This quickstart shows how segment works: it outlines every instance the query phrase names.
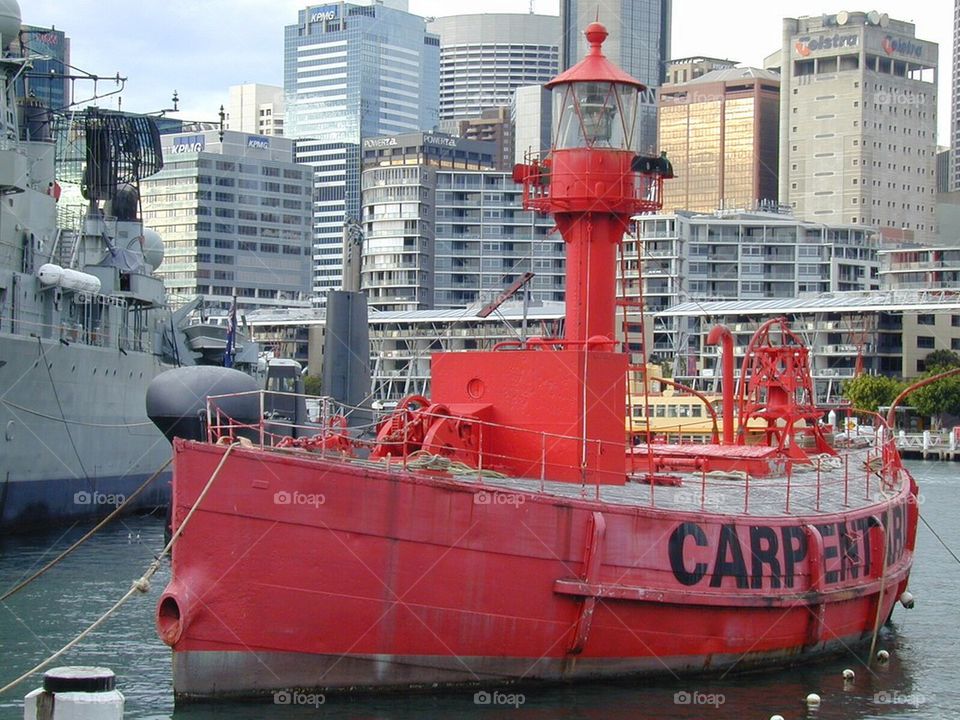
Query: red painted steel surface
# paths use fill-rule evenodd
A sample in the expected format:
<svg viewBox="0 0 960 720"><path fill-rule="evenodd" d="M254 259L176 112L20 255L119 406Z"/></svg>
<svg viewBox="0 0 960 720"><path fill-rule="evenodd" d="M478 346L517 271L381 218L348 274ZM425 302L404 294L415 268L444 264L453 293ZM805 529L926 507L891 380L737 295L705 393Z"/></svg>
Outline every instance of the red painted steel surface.
<svg viewBox="0 0 960 720"><path fill-rule="evenodd" d="M311 457L264 456L263 451L237 449L173 552L173 578L159 605L176 603L179 615L173 646L175 652L243 653L270 652L342 657L373 655L411 659L425 657L489 658L522 659L531 673L523 680L578 676L573 658L593 660L595 674L636 672L715 669L711 657L751 662L778 662L822 650L826 641L858 642L871 632L882 562L881 538L870 530L870 516L888 517L887 574L881 615L886 618L906 578L912 557L908 488L885 505L813 518L720 517L556 498L451 480L447 476L383 471ZM173 524L180 524L226 450L221 446L176 441ZM289 678L237 678L221 667L189 682L212 695L287 687ZM349 677L354 686L378 686L378 677L367 664L367 673ZM380 667L384 685L404 676L398 668ZM812 553L807 530L813 526L823 548ZM313 687L342 687L342 678L335 683L318 676ZM466 671L457 681L476 682ZM543 676L535 669L543 657Z"/></svg>
<svg viewBox="0 0 960 720"><path fill-rule="evenodd" d="M432 356L432 396L456 413L469 413L469 404L481 402L489 405L488 419L493 425L484 425L481 431L484 466L518 476L588 483L623 484L626 478L624 421L626 358L622 354L580 349L550 350L450 353L439 353Z"/></svg>
<svg viewBox="0 0 960 720"><path fill-rule="evenodd" d="M548 89L564 83L597 81L608 82L616 82L630 85L640 90L647 89L644 85L605 58L602 53L602 44L608 36L608 32L602 24L597 22L589 24L585 31L590 48L587 56L580 62L545 84Z"/></svg>

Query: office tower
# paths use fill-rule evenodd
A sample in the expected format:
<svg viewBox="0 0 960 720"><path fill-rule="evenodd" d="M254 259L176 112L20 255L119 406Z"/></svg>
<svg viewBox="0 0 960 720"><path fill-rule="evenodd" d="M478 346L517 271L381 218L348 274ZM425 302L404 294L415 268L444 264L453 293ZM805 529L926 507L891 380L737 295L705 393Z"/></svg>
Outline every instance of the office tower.
<svg viewBox="0 0 960 720"><path fill-rule="evenodd" d="M427 28L440 36L440 120L456 120L480 117L483 110L499 106L510 106L515 88L526 85L543 84L559 73L560 19L553 15L486 13L482 14L454 15L432 19Z"/></svg>
<svg viewBox="0 0 960 720"><path fill-rule="evenodd" d="M269 136L284 136L284 123L285 107L283 89L277 86L252 83L230 86L225 122L225 129Z"/></svg>
<svg viewBox="0 0 960 720"><path fill-rule="evenodd" d="M361 286L371 307L381 310L417 310L433 308L462 308L473 303L490 300L526 272L536 273L529 287L533 300L563 300L564 267L563 240L551 232L553 220L522 209L522 187L513 182L510 173L496 171L496 144L429 133L364 139L362 225L366 236L362 254Z"/></svg>
<svg viewBox="0 0 960 720"><path fill-rule="evenodd" d="M615 64L647 86L648 90L641 94L641 112L636 150L649 153L655 149L657 116L656 89L664 82L667 62L670 57L670 43L672 0L560 0L562 33L561 66L566 70L578 62L587 54L588 46L583 33L588 24L597 20L605 25L610 35L604 43L603 53Z"/></svg>
<svg viewBox="0 0 960 720"><path fill-rule="evenodd" d="M15 43L24 56L31 60L32 67L26 70L18 91L27 96L34 96L44 103L49 109L60 110L71 105L71 85L67 77L70 73L70 41L63 31L30 25L22 25L20 38Z"/></svg>
<svg viewBox="0 0 960 720"><path fill-rule="evenodd" d="M715 70L722 70L736 67L736 61L698 56L669 60L666 65L666 75L664 83L674 85L690 81Z"/></svg>
<svg viewBox="0 0 960 720"><path fill-rule="evenodd" d="M953 151L949 148L938 148L936 159L936 193L946 193L951 191L952 171Z"/></svg>
<svg viewBox="0 0 960 720"><path fill-rule="evenodd" d="M784 19L781 50L766 60L766 67L781 69L780 180L779 201L791 204L798 218L827 223L853 223L877 226L885 242L917 241L930 242L936 237L935 190L937 44L916 38L914 24L889 18L876 12L841 12L833 15Z"/></svg>
<svg viewBox="0 0 960 720"><path fill-rule="evenodd" d="M551 148L552 103L551 92L540 85L520 87L516 89L511 107L511 120L513 125L515 162L524 163L527 157L543 157Z"/></svg>
<svg viewBox="0 0 960 720"><path fill-rule="evenodd" d="M710 212L723 208L747 209L777 203L777 176L780 78L776 73L752 68L730 68L712 71L684 83L663 85L659 97L660 110L658 148L666 152L673 165L675 178L664 183L664 212L683 210Z"/></svg>
<svg viewBox="0 0 960 720"><path fill-rule="evenodd" d="M439 67L439 38L426 30L424 19L408 12L405 0L359 1L308 7L298 12L298 23L285 27L284 88L287 112L284 135L296 139L295 158L314 168L314 274L312 284L318 302L323 302L324 292L342 286L344 221L360 217L360 143L366 138L433 128L438 123Z"/></svg>
<svg viewBox="0 0 960 720"><path fill-rule="evenodd" d="M157 274L163 277L174 304L183 304L197 295L204 296L206 306L227 310L236 294L239 309L286 306L305 300L310 290L311 260L311 169L293 163L292 140L225 130L221 141L218 131L166 134L160 137L165 161L162 171L141 182L144 224L160 233L164 241L165 260Z"/></svg>
<svg viewBox="0 0 960 720"><path fill-rule="evenodd" d="M498 106L482 110L479 117L458 120L456 135L465 139L491 142L496 145L496 155L495 169L503 171L512 172L514 161L514 129L509 106Z"/></svg>
<svg viewBox="0 0 960 720"><path fill-rule="evenodd" d="M955 0L954 7L953 56L952 78L953 84L951 111L951 122L950 131L952 139L952 152L951 156L953 167L950 190L960 190L960 0Z"/></svg>

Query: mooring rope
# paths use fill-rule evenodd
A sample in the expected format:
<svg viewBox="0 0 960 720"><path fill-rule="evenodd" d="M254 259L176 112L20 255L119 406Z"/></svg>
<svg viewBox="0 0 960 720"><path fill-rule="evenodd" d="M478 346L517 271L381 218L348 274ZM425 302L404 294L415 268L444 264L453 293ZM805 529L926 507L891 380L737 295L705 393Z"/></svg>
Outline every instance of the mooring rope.
<svg viewBox="0 0 960 720"><path fill-rule="evenodd" d="M0 603L15 594L60 562L116 517L152 483L166 468L172 462L172 457L167 460L137 489L108 515L89 531L54 559L37 571L0 596Z"/></svg>
<svg viewBox="0 0 960 720"><path fill-rule="evenodd" d="M918 517L931 532L944 548L959 565L960 563L960 557L951 549L923 516L918 511Z"/></svg>
<svg viewBox="0 0 960 720"><path fill-rule="evenodd" d="M55 661L94 631L108 619L136 593L146 593L150 586L149 581L160 568L161 561L169 552L184 530L208 492L232 451L237 445L232 443L226 450L219 463L200 494L181 524L161 552L151 563L142 576L133 582L129 590L108 610L72 640L40 663L0 689L0 696Z"/></svg>
<svg viewBox="0 0 960 720"><path fill-rule="evenodd" d="M462 476L471 475L492 478L506 478L506 475L497 471L486 469L478 469L460 461L456 461L441 455L434 455L422 449L408 455L406 463L407 469L423 469L443 471L455 476Z"/></svg>

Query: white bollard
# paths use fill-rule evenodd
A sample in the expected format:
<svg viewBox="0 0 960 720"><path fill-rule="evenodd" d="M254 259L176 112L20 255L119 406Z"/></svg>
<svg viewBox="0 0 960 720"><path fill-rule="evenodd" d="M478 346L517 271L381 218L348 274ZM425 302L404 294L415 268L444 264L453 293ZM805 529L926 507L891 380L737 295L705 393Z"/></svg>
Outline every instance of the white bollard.
<svg viewBox="0 0 960 720"><path fill-rule="evenodd" d="M43 687L29 692L24 698L24 720L122 720L125 698L115 687L115 675L111 669L100 667L58 667L44 673Z"/></svg>

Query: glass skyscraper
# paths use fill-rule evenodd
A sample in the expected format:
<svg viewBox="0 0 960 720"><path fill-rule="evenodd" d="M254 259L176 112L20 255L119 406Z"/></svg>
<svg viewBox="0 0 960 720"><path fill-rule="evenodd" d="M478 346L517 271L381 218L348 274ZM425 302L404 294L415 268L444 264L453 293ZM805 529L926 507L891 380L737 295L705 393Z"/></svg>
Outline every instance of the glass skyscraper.
<svg viewBox="0 0 960 720"><path fill-rule="evenodd" d="M560 0L562 35L561 63L564 70L576 64L586 55L589 48L583 33L588 24L597 20L604 24L610 34L603 47L604 54L614 63L648 87L648 91L641 94L641 111L639 139L635 149L642 152L655 151L657 131L657 114L656 89L665 81L666 63L670 56L671 0Z"/></svg>
<svg viewBox="0 0 960 720"><path fill-rule="evenodd" d="M953 67L952 71L953 91L951 109L952 162L953 166L949 186L949 190L960 190L960 0L955 0L954 11L953 56Z"/></svg>
<svg viewBox="0 0 960 720"><path fill-rule="evenodd" d="M314 167L314 256L313 291L321 303L326 292L342 284L344 219L360 219L360 146L364 138L433 129L438 123L439 87L439 36L427 32L424 18L408 13L406 0L359 1L310 6L298 12L298 23L285 27L284 88L287 109L285 136L296 139L296 160Z"/></svg>
<svg viewBox="0 0 960 720"><path fill-rule="evenodd" d="M24 24L21 28L22 53L31 60L32 66L21 81L26 83L25 94L40 99L49 109L58 110L68 107L71 102L70 83L66 76L70 74L69 68L70 58L70 41L63 31ZM17 92L24 92L24 87L20 86Z"/></svg>

